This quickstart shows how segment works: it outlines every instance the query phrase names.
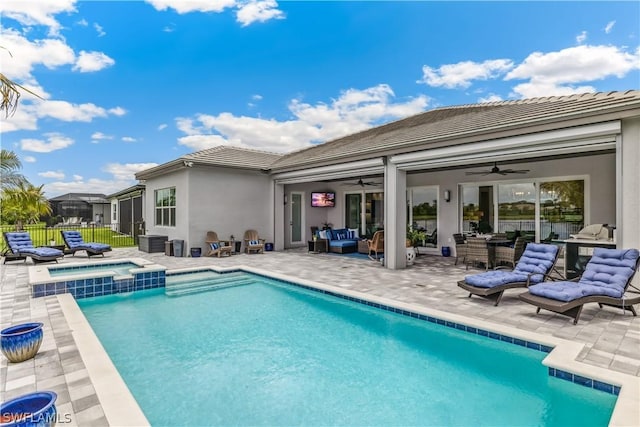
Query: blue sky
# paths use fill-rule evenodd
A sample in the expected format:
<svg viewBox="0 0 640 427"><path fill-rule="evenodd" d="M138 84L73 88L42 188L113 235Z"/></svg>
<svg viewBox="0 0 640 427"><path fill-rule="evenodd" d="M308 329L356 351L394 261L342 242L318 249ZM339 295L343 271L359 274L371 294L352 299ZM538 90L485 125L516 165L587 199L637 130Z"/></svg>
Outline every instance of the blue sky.
<svg viewBox="0 0 640 427"><path fill-rule="evenodd" d="M133 173L199 150L222 144L276 152L288 152L441 106L588 92L640 89L640 4L636 2L398 2L336 1L324 2L256 0L41 1L3 0L0 4L1 23L0 62L2 73L42 96L41 100L25 94L15 114L1 121L2 147L16 152L23 163L23 173L35 185L43 184L48 198L69 192L113 193L136 183Z"/></svg>

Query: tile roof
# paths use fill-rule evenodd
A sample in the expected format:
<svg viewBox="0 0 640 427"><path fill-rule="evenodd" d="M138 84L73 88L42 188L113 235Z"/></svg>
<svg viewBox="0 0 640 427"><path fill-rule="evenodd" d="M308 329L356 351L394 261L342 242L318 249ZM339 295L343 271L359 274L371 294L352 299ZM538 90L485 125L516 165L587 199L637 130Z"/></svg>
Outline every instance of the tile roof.
<svg viewBox="0 0 640 427"><path fill-rule="evenodd" d="M269 169L271 164L283 155L264 151L228 146L218 146L211 148L192 153L181 157L182 160L192 161L196 163L238 168L264 170Z"/></svg>
<svg viewBox="0 0 640 427"><path fill-rule="evenodd" d="M355 157L364 158L420 149L426 145L445 142L454 143L462 138L520 129L520 133L524 133L523 129L528 126L551 124L574 119L580 119L640 108L640 90L621 92L593 93L565 96L558 96L445 107L439 108L291 153L275 161L270 168L275 171L297 169L310 165L319 165Z"/></svg>
<svg viewBox="0 0 640 427"><path fill-rule="evenodd" d="M279 154L256 150L227 146L217 146L212 148L202 150L182 156L177 159L146 170L141 171L135 174L136 178L140 180L148 179L185 166L185 162L191 162L195 164L254 170L268 170L271 164L283 155Z"/></svg>

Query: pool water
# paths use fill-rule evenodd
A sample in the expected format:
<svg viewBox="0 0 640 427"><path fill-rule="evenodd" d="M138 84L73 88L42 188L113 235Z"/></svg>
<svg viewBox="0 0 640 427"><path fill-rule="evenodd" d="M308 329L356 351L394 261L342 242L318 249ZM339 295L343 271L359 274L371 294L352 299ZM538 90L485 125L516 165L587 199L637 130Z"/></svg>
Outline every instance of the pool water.
<svg viewBox="0 0 640 427"><path fill-rule="evenodd" d="M122 262L120 263L96 264L71 267L48 267L50 276L54 277L75 275L95 273L101 273L107 271L114 271L117 276L126 275L130 274L129 270L136 268L140 268L140 266L131 262Z"/></svg>
<svg viewBox="0 0 640 427"><path fill-rule="evenodd" d="M256 276L254 284L171 298L156 290L78 300L81 308L152 425L340 425L555 426L606 426L617 397L550 376L541 362L546 353L396 314Z"/></svg>

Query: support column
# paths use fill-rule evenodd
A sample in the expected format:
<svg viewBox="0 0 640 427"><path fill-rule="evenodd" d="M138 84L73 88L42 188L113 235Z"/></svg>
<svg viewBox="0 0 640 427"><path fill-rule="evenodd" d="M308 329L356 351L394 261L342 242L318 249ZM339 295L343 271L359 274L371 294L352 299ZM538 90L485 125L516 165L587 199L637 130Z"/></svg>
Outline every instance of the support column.
<svg viewBox="0 0 640 427"><path fill-rule="evenodd" d="M385 166L384 181L385 221L385 248L384 252L385 266L390 269L404 269L406 266L406 210L407 203L406 194L406 171L400 170L393 164L388 161Z"/></svg>
<svg viewBox="0 0 640 427"><path fill-rule="evenodd" d="M284 249L284 211L285 207L284 202L284 184L279 184L274 182L273 197L274 208L273 223L274 249L276 251Z"/></svg>

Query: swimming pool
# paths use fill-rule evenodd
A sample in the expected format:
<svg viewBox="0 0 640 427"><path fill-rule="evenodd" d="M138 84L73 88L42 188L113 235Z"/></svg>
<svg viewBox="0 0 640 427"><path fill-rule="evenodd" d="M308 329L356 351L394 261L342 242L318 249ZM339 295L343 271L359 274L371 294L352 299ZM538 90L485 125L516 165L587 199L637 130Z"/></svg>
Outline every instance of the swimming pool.
<svg viewBox="0 0 640 427"><path fill-rule="evenodd" d="M160 289L77 301L152 425L283 425L607 425L617 397L550 376L541 361L548 353L362 305L253 275L254 284L169 299Z"/></svg>

